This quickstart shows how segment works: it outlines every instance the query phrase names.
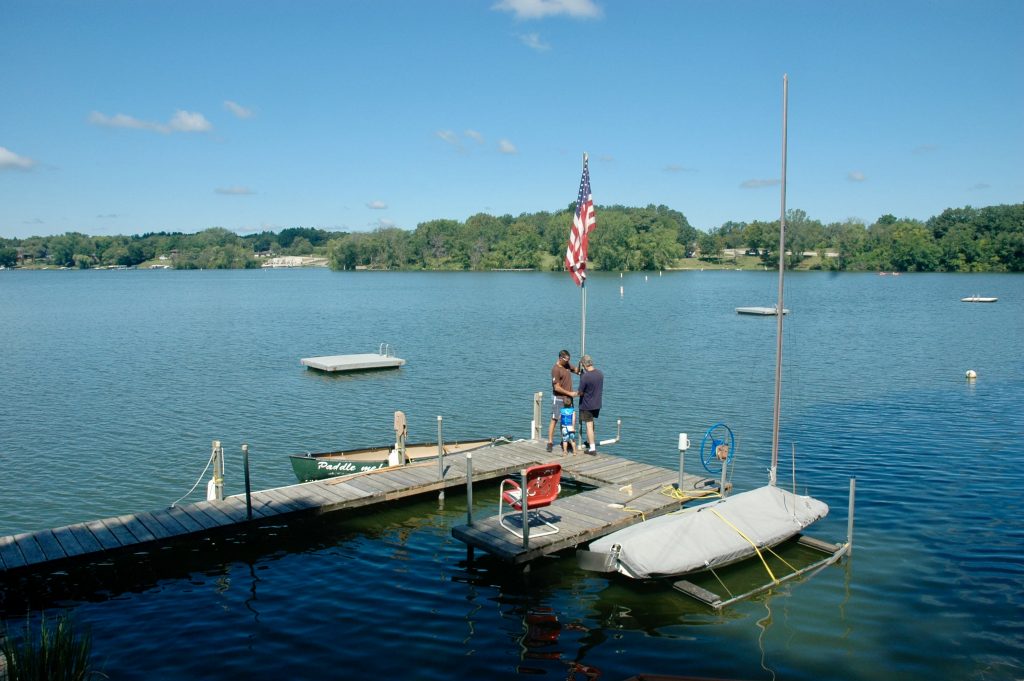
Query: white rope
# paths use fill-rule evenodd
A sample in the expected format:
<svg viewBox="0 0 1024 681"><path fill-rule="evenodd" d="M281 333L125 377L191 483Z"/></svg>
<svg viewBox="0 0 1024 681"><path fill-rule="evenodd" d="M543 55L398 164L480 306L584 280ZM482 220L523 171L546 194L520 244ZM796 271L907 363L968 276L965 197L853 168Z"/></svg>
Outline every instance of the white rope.
<svg viewBox="0 0 1024 681"><path fill-rule="evenodd" d="M211 456L206 465L193 487L184 495L171 504L169 508L174 508L176 504L193 493L205 476L216 454L216 448L211 452Z"/></svg>

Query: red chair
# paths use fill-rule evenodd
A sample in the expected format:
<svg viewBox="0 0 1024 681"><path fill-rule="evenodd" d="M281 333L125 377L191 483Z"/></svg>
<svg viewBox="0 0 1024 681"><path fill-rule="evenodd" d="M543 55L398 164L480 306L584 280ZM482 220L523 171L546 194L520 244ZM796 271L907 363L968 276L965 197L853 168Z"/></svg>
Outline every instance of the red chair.
<svg viewBox="0 0 1024 681"><path fill-rule="evenodd" d="M526 483L526 507L531 528L529 533L533 536L542 536L557 533L559 528L547 520L538 512L530 512L550 505L557 497L560 491L561 464L542 464L525 469ZM501 482L499 493L499 522L502 527L519 537L523 537L522 521L522 491L520 483L513 479L506 479ZM548 528L537 530L532 529L534 519ZM503 507L507 504L514 512L505 512ZM513 519L520 520L514 526L509 522Z"/></svg>

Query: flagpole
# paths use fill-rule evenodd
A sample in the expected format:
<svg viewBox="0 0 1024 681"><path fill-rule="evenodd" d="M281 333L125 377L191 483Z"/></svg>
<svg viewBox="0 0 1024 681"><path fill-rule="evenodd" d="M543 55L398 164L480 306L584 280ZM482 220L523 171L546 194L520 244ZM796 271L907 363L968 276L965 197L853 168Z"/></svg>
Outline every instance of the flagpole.
<svg viewBox="0 0 1024 681"><path fill-rule="evenodd" d="M586 281L584 277L580 287L581 291L581 335L580 358L586 353L585 343L586 341L586 308L587 304L586 289ZM583 154L583 168L586 169L588 160L588 155L585 151ZM586 264L585 261L582 263L585 269Z"/></svg>

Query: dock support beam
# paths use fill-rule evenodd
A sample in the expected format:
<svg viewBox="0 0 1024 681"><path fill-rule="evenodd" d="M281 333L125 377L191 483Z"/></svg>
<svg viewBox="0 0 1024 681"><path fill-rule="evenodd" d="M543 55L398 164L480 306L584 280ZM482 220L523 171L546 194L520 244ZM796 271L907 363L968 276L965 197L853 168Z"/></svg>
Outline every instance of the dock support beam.
<svg viewBox="0 0 1024 681"><path fill-rule="evenodd" d="M524 468L521 472L521 496L522 520L523 526L522 545L525 550L529 547L529 505L527 478L527 472Z"/></svg>
<svg viewBox="0 0 1024 681"><path fill-rule="evenodd" d="M212 444L211 459L213 463L213 475L207 486L207 501L223 500L223 476L224 468L223 451L220 440L213 440Z"/></svg>
<svg viewBox="0 0 1024 681"><path fill-rule="evenodd" d="M467 498L467 525L472 527L473 523L472 511L473 505L473 460L472 453L470 452L466 454Z"/></svg>
<svg viewBox="0 0 1024 681"><path fill-rule="evenodd" d="M252 520L251 488L250 481L249 454L249 448L247 443L243 443L242 446L244 473L245 492L246 504L247 520Z"/></svg>
<svg viewBox="0 0 1024 681"><path fill-rule="evenodd" d="M437 440L438 462L438 480L443 482L444 476L444 449L442 435L442 415L437 415ZM445 497L445 490L443 484L439 493L439 501L443 504Z"/></svg>
<svg viewBox="0 0 1024 681"><path fill-rule="evenodd" d="M679 433L678 447L680 456L678 489L681 494L683 489L685 474L685 451L689 448L690 444L686 433Z"/></svg>
<svg viewBox="0 0 1024 681"><path fill-rule="evenodd" d="M541 434L542 430L541 425L543 392L537 392L534 394L533 407L533 419L531 425L531 439L538 440L543 436Z"/></svg>
<svg viewBox="0 0 1024 681"><path fill-rule="evenodd" d="M852 555L852 549L854 526L855 497L856 485L856 477L850 479L848 510L848 527L847 540L848 546L847 555Z"/></svg>

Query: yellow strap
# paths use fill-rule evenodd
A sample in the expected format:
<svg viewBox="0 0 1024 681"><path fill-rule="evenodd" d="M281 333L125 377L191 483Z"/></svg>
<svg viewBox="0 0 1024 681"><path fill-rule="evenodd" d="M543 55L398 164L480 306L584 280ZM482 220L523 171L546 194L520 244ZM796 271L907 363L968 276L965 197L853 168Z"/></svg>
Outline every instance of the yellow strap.
<svg viewBox="0 0 1024 681"><path fill-rule="evenodd" d="M777 583L779 581L772 572L757 545L738 528L732 523L721 515L713 508L707 509L710 511L734 530L753 547L758 556L761 560L765 568L773 582Z"/></svg>

